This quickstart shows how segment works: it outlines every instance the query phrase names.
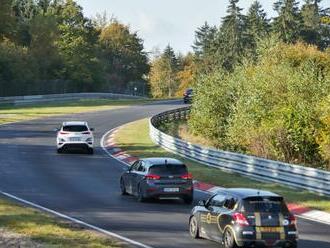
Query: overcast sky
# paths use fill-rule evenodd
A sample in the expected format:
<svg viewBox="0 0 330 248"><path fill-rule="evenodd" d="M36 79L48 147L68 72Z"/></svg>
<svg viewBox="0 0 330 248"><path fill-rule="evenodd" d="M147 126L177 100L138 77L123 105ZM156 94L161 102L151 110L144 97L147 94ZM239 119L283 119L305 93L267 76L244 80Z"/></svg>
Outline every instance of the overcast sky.
<svg viewBox="0 0 330 248"><path fill-rule="evenodd" d="M211 24L219 25L222 17L226 14L226 8L228 4L228 0L139 0L78 0L78 2L83 8L85 13L88 17L92 17L99 13L106 11L109 15L113 15L121 22L130 25L132 31L137 31L140 37L144 40L144 44L146 51L150 51L157 47L162 50L168 43L178 52L185 53L192 50L191 48L194 38L194 31L206 21ZM259 0L270 17L274 15L273 6L274 0ZM241 0L240 5L245 11L251 4L254 0ZM323 0L322 7L330 7L330 0Z"/></svg>

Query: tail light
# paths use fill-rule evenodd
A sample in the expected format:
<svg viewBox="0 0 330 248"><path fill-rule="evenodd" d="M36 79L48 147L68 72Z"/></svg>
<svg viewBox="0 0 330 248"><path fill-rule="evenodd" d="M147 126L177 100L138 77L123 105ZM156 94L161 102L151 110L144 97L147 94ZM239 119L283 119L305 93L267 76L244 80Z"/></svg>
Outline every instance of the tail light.
<svg viewBox="0 0 330 248"><path fill-rule="evenodd" d="M185 180L189 180L193 179L193 177L191 173L187 173L181 176L181 178Z"/></svg>
<svg viewBox="0 0 330 248"><path fill-rule="evenodd" d="M241 226L249 226L249 223L244 215L245 214L239 213L235 213L233 216L233 218L235 222L236 223Z"/></svg>
<svg viewBox="0 0 330 248"><path fill-rule="evenodd" d="M149 174L145 176L146 179L151 180L159 180L160 178L160 176L158 175L153 174Z"/></svg>
<svg viewBox="0 0 330 248"><path fill-rule="evenodd" d="M289 225L292 226L296 226L297 222L297 221L294 215L292 214L288 217Z"/></svg>
<svg viewBox="0 0 330 248"><path fill-rule="evenodd" d="M60 132L61 136L62 135L70 134L68 132Z"/></svg>
<svg viewBox="0 0 330 248"><path fill-rule="evenodd" d="M88 131L87 131L86 132L82 132L82 134L87 134L85 135L90 134L92 133Z"/></svg>

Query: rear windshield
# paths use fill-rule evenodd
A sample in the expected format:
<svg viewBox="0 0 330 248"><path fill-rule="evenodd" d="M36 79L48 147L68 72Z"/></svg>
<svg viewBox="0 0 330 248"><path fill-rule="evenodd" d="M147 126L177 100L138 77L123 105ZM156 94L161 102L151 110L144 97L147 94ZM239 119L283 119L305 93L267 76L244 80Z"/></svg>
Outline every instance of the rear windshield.
<svg viewBox="0 0 330 248"><path fill-rule="evenodd" d="M160 165L154 165L149 168L149 173L151 174L162 175L181 175L187 173L187 169L185 165L183 164L165 164L167 165L162 164Z"/></svg>
<svg viewBox="0 0 330 248"><path fill-rule="evenodd" d="M285 203L282 199L275 199L263 198L265 199L260 198L258 199L247 199L243 200L243 211L248 212L253 212L272 213L288 213L288 209Z"/></svg>
<svg viewBox="0 0 330 248"><path fill-rule="evenodd" d="M81 132L88 131L88 130L87 126L83 125L67 125L69 126L65 126L63 127L63 131L70 132Z"/></svg>

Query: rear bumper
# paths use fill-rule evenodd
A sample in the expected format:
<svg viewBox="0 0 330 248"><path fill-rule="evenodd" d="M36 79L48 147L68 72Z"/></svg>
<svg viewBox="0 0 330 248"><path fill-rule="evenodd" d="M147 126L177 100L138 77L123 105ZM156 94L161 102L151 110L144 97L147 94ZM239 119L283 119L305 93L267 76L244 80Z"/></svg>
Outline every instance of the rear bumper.
<svg viewBox="0 0 330 248"><path fill-rule="evenodd" d="M252 240L250 241L243 241L237 242L237 245L240 247L254 247L267 248L272 247L289 248L296 247L297 241L295 240L282 240L274 241L256 240Z"/></svg>
<svg viewBox="0 0 330 248"><path fill-rule="evenodd" d="M85 143L85 142L83 143L58 143L57 146L58 149L93 149L93 144Z"/></svg>
<svg viewBox="0 0 330 248"><path fill-rule="evenodd" d="M175 185L161 186L149 185L145 187L144 194L146 198L192 198L193 196L193 187L190 183L186 185ZM172 193L168 191L173 190Z"/></svg>

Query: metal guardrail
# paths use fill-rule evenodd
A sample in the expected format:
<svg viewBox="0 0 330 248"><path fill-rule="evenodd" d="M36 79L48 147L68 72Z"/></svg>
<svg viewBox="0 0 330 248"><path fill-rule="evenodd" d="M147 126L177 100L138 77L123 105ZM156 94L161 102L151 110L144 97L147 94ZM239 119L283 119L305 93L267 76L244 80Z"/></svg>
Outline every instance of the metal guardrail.
<svg viewBox="0 0 330 248"><path fill-rule="evenodd" d="M71 100L88 99L139 99L143 97L122 94L112 93L68 93L66 94L58 94L38 95L24 96L4 97L0 97L0 105L13 105L32 104L46 102L67 101Z"/></svg>
<svg viewBox="0 0 330 248"><path fill-rule="evenodd" d="M181 119L186 119L189 115L191 109L188 107L178 109L164 112L154 116L150 120L150 138L157 144L169 151L187 158L201 163L208 166L218 168L228 172L238 173L258 180L264 181L275 182L297 188L300 188L326 195L330 195L330 172L307 167L269 160L252 156L208 148L187 142L164 133L157 128L161 123Z"/></svg>

